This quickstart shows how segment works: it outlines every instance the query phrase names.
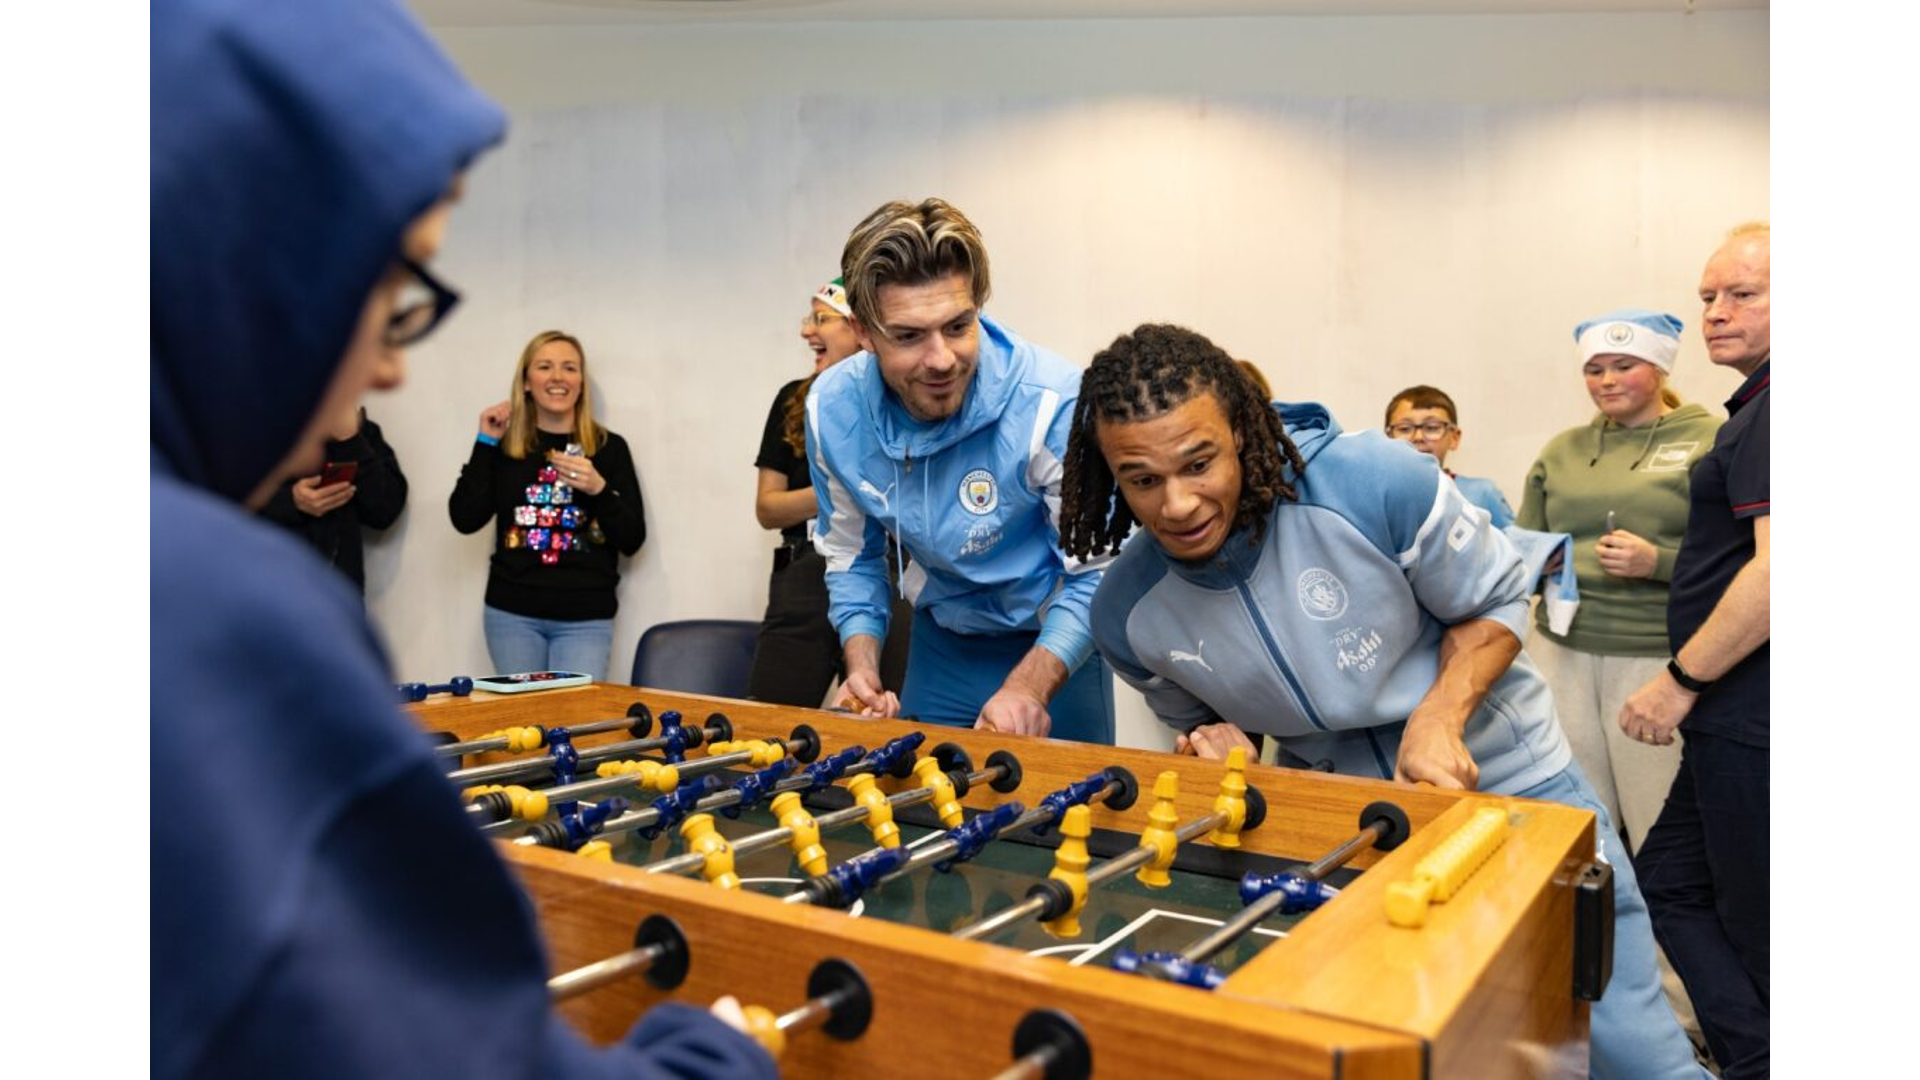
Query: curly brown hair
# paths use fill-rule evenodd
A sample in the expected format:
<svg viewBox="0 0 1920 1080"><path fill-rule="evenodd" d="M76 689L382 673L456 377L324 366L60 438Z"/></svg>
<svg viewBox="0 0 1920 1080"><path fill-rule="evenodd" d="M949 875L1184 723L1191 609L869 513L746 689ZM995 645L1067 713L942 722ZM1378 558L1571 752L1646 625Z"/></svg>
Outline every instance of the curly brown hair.
<svg viewBox="0 0 1920 1080"><path fill-rule="evenodd" d="M783 413L783 439L793 452L804 459L806 454L805 437L806 400L818 373L805 378L787 400Z"/></svg>
<svg viewBox="0 0 1920 1080"><path fill-rule="evenodd" d="M1298 498L1286 472L1290 466L1295 477L1304 472L1305 462L1286 434L1277 411L1261 397L1233 358L1205 337L1187 328L1165 324L1143 324L1099 352L1083 377L1063 469L1061 523L1063 550L1081 559L1119 550L1136 522L1098 445L1097 423L1134 423L1158 417L1204 393L1212 393L1239 439L1242 489L1233 529L1253 526L1253 543L1263 535L1269 510L1277 500Z"/></svg>

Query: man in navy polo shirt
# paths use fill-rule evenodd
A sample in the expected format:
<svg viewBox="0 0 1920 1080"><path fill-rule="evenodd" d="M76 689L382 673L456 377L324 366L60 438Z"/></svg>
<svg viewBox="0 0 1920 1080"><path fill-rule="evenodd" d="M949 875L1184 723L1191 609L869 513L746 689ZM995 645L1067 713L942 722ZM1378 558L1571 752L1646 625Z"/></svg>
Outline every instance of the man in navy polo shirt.
<svg viewBox="0 0 1920 1080"><path fill-rule="evenodd" d="M1662 813L1634 861L1659 940L1695 1006L1703 1033L1726 1079L1767 1075L1769 1067L1769 422L1770 408L1769 231L1765 222L1738 226L1709 260L1700 282L1705 340L1712 360L1746 377L1727 404L1730 417L1692 473L1690 516L1673 574L1668 623L1674 661L1626 702L1618 719L1627 735L1657 745L1669 744L1677 727L1685 736L1682 762Z"/></svg>

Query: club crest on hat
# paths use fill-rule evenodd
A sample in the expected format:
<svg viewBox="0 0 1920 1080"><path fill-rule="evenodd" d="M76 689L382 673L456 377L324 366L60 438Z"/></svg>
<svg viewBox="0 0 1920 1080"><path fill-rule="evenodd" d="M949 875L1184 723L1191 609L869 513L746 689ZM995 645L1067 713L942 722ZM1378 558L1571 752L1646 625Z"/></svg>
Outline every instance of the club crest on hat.
<svg viewBox="0 0 1920 1080"><path fill-rule="evenodd" d="M1629 323L1617 322L1610 325L1605 332L1605 339L1609 344L1619 346L1629 344L1634 339L1634 327Z"/></svg>

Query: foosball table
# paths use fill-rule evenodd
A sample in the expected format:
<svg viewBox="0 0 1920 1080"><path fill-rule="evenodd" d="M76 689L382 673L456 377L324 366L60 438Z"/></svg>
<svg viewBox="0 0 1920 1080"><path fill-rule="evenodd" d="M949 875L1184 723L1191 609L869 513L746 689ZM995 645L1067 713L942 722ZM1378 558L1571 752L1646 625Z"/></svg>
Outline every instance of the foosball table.
<svg viewBox="0 0 1920 1080"><path fill-rule="evenodd" d="M934 1069L953 1076L1114 1077L1242 1071L1266 1077L1530 1077L1584 1066L1589 1001L1606 980L1612 910L1589 814L1568 807L1250 764L982 732L599 684L532 694L437 697L410 706L436 740L476 825L493 835L534 902L555 975L549 985L564 1015L593 1040L615 1040L651 1005L671 999L704 1005L725 994L749 1003L750 1024L791 1076L889 1075Z"/></svg>

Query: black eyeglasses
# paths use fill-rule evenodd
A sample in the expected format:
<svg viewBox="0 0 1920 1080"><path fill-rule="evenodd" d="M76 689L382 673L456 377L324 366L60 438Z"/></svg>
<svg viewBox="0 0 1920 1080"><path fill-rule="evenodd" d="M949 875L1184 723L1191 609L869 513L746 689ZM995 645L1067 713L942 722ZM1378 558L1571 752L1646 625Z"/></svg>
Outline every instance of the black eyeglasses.
<svg viewBox="0 0 1920 1080"><path fill-rule="evenodd" d="M397 259L399 265L408 271L412 279L403 286L385 330L383 338L385 346L397 348L417 343L433 331L459 303L460 295L435 278L424 266L403 255Z"/></svg>
<svg viewBox="0 0 1920 1080"><path fill-rule="evenodd" d="M1405 441L1410 440L1417 434L1429 440L1440 439L1455 428L1452 424L1435 420L1420 424L1401 422L1388 426L1385 430L1392 438Z"/></svg>

